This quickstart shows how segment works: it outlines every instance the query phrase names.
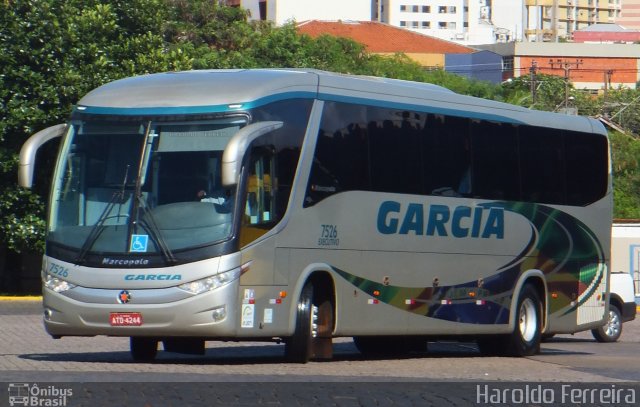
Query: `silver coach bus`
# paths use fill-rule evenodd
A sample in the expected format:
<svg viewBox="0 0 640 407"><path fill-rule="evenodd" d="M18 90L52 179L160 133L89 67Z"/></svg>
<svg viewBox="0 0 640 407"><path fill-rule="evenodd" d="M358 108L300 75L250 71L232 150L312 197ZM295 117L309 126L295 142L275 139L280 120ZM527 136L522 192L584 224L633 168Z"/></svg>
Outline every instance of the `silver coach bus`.
<svg viewBox="0 0 640 407"><path fill-rule="evenodd" d="M602 326L606 314L612 202L608 136L601 123L588 118L547 113L461 95L430 84L302 70L259 70L194 71L146 75L116 81L97 88L79 101L68 124L51 127L32 136L21 150L20 184L29 187L32 182L35 152L46 140L63 136L52 185L42 274L45 330L53 337L106 335L129 337L134 360L154 360L160 341L165 351L203 354L207 340L284 341L286 359L296 362L332 358L332 338L350 336L363 354L394 353L425 349L428 339L451 338L476 340L482 353L524 356L537 352L542 334L569 333Z"/></svg>

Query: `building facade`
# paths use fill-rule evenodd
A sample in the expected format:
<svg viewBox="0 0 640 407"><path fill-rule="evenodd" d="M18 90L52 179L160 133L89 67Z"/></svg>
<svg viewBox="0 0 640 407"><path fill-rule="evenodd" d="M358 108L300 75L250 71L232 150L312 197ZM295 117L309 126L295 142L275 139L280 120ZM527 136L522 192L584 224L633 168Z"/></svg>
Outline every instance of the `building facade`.
<svg viewBox="0 0 640 407"><path fill-rule="evenodd" d="M385 23L435 37L468 45L514 41L522 39L524 19L524 9L522 1L515 0L378 0L378 20Z"/></svg>
<svg viewBox="0 0 640 407"><path fill-rule="evenodd" d="M640 28L640 0L347 0L219 0L224 4L243 7L249 10L252 19L270 20L280 25L290 21L322 20L333 21L377 21L423 34L469 46L482 44L505 43L513 41L546 42L572 41L574 33L594 24L617 23L628 29Z"/></svg>
<svg viewBox="0 0 640 407"><path fill-rule="evenodd" d="M315 19L326 20L341 20L370 21L375 17L376 0L324 0L320 1L314 0L221 0L221 3L231 6L238 6L249 10L251 19L258 20L268 20L280 25L293 21L302 21Z"/></svg>
<svg viewBox="0 0 640 407"><path fill-rule="evenodd" d="M527 19L527 28L525 32L526 40L532 42L556 42L562 39L572 40L574 32L585 28L591 25L601 23L614 23L620 19L623 1L630 0L525 0Z"/></svg>
<svg viewBox="0 0 640 407"><path fill-rule="evenodd" d="M621 9L620 15L616 21L616 23L628 29L640 30L640 0L622 0Z"/></svg>
<svg viewBox="0 0 640 407"><path fill-rule="evenodd" d="M620 87L635 89L640 81L640 45L626 44L589 44L567 43L542 43L521 42L517 43L487 45L480 47L501 55L506 65L512 66L513 76L517 77L529 75L533 67L539 73L563 77L568 79L576 89L583 89L595 92Z"/></svg>
<svg viewBox="0 0 640 407"><path fill-rule="evenodd" d="M573 41L577 43L628 43L626 44L640 43L640 30L628 29L616 24L594 24L584 29L573 32Z"/></svg>
<svg viewBox="0 0 640 407"><path fill-rule="evenodd" d="M448 72L474 79L498 83L502 82L502 57L494 52L486 50L479 50L449 41L403 29L388 24L368 21L357 22L349 21L322 21L312 20L299 23L297 27L299 32L315 38L321 35L331 35L337 37L346 37L363 44L368 52L380 55L394 55L398 53L402 53L426 69L442 69Z"/></svg>

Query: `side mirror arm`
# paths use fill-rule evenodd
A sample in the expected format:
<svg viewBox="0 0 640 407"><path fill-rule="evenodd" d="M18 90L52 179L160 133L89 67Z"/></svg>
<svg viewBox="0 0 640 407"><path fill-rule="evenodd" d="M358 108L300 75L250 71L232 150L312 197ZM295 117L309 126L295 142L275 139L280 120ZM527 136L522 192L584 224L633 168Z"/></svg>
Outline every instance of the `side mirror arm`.
<svg viewBox="0 0 640 407"><path fill-rule="evenodd" d="M66 124L59 124L40 131L31 136L23 145L20 151L18 175L18 182L21 187L28 188L32 188L35 162L37 152L40 147L48 141L54 138L61 137L66 131Z"/></svg>
<svg viewBox="0 0 640 407"><path fill-rule="evenodd" d="M283 122L279 121L267 121L251 124L241 129L232 137L223 153L222 162L222 184L227 187L232 186L237 184L242 164L242 160L247 149L252 141L265 134L283 127Z"/></svg>

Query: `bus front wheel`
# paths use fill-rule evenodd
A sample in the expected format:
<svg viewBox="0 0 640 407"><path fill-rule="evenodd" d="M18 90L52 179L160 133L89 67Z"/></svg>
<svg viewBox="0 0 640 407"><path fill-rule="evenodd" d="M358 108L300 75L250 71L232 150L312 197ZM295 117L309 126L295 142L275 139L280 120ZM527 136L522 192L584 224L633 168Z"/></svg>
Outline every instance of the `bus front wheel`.
<svg viewBox="0 0 640 407"><path fill-rule="evenodd" d="M289 362L298 363L306 363L312 359L332 359L333 305L329 298L322 298L318 295L314 295L314 286L311 282L307 282L304 286L297 304L296 321L294 334L285 341L285 357Z"/></svg>
<svg viewBox="0 0 640 407"><path fill-rule="evenodd" d="M149 362L154 360L157 354L158 340L154 338L142 337L130 337L130 350L133 360L136 361Z"/></svg>

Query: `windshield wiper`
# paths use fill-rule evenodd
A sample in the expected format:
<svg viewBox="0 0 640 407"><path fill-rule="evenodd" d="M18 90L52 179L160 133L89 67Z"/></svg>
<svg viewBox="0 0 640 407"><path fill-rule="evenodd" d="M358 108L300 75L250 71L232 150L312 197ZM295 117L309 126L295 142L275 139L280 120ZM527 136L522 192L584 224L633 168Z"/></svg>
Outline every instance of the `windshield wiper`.
<svg viewBox="0 0 640 407"><path fill-rule="evenodd" d="M122 187L119 191L114 192L103 211L96 222L91 229L89 234L85 240L77 258L75 260L75 264L80 265L84 264L87 254L95 243L104 229L104 223L109 217L109 215L116 204L122 205L125 201L125 192L127 179L130 166L128 164L126 167L124 179ZM120 213L120 209L115 217L126 216Z"/></svg>
<svg viewBox="0 0 640 407"><path fill-rule="evenodd" d="M144 201L141 190L143 184L153 145L154 139L157 135L151 131L152 129L151 122L148 122L145 134L141 158L138 169L135 186L135 198L131 210L131 221L129 222L127 243L127 247L131 247L131 242L139 217L139 208L144 213L144 217L139 223L141 227L147 231L161 253L167 263L172 264L176 263L176 259L163 237L151 212Z"/></svg>

